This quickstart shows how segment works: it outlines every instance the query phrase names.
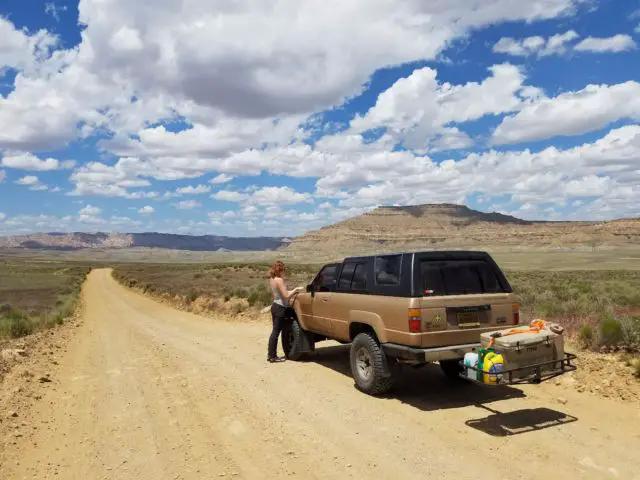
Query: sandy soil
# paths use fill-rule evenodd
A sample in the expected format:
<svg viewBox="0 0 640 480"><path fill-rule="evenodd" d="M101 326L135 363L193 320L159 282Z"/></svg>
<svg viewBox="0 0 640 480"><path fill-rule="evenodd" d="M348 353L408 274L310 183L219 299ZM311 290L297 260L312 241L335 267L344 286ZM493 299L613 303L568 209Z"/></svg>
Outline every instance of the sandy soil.
<svg viewBox="0 0 640 480"><path fill-rule="evenodd" d="M321 343L317 355L306 362L265 363L268 326L214 321L168 307L122 287L111 278L109 270L92 271L83 290L84 310L82 322L62 328L51 343L53 354L38 350L3 381L3 392L20 387L23 401L16 410L1 412L0 479L206 479L223 477L240 478L412 478L591 479L614 478L640 480L640 410L638 403L580 393L561 382L515 388L494 388L450 384L437 368L403 371L394 392L385 398L368 397L355 389L348 368L348 347ZM12 405L5 395L4 409Z"/></svg>

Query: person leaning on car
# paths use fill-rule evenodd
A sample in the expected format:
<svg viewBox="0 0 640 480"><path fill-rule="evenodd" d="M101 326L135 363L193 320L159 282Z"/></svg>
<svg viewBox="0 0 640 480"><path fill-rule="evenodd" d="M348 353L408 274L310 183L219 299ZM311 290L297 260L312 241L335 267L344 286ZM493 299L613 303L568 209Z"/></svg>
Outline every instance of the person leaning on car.
<svg viewBox="0 0 640 480"><path fill-rule="evenodd" d="M268 353L267 360L272 363L285 361L285 359L277 356L277 347L278 337L283 328L287 311L289 308L289 300L292 295L303 290L299 287L288 291L284 279L284 275L286 271L286 265L281 261L276 261L269 270L269 282L273 295L273 301L271 306L272 322L272 329L268 343Z"/></svg>

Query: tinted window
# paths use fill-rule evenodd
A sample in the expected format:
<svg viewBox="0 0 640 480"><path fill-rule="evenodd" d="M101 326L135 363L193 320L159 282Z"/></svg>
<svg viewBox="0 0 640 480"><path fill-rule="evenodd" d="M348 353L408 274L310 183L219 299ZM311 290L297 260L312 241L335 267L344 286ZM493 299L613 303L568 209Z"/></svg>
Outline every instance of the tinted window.
<svg viewBox="0 0 640 480"><path fill-rule="evenodd" d="M402 255L394 255L392 256L384 256L376 257L375 262L375 277L377 285L398 285L400 282L400 271Z"/></svg>
<svg viewBox="0 0 640 480"><path fill-rule="evenodd" d="M491 266L482 261L452 260L445 261L421 261L421 281L423 292L429 290L433 291L432 295L450 295L467 294L498 293L503 291Z"/></svg>
<svg viewBox="0 0 640 480"><path fill-rule="evenodd" d="M350 289L351 282L355 268L354 262L349 264L345 264L341 273L339 283L339 289L344 290Z"/></svg>
<svg viewBox="0 0 640 480"><path fill-rule="evenodd" d="M353 277L351 285L351 290L366 290L366 264L357 264Z"/></svg>
<svg viewBox="0 0 640 480"><path fill-rule="evenodd" d="M324 268L319 274L313 282L313 286L315 290L324 291L330 291L334 289L336 285L337 281L337 265L332 265Z"/></svg>

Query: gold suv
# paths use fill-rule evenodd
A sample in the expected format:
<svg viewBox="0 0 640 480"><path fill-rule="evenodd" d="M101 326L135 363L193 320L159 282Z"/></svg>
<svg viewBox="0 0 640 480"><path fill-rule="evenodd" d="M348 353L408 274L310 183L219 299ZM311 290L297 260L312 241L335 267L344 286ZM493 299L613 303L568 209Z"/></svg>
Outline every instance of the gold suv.
<svg viewBox="0 0 640 480"><path fill-rule="evenodd" d="M344 344L351 343L350 358L351 368L357 387L366 393L374 395L388 391L393 383L392 364L397 363L417 365L438 361L444 373L451 378L458 378L462 368L460 363L466 352L476 352L481 348L480 335L484 332L510 328L519 323L519 307L512 289L504 274L488 253L469 251L435 251L352 257L346 258L343 262L324 265L308 287L291 302L296 317L283 329L282 340L286 357L295 360L314 350L317 341L334 340Z"/></svg>

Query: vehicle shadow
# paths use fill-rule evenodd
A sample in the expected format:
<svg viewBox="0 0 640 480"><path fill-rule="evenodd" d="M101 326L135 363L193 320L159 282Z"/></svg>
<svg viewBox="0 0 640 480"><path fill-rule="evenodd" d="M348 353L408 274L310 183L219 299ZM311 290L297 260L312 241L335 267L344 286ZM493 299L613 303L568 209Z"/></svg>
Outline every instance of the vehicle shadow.
<svg viewBox="0 0 640 480"><path fill-rule="evenodd" d="M558 426L577 421L577 417L572 416L558 411L546 408L524 409L506 413L502 413L479 404L478 407L488 410L492 414L485 418L465 421L466 425L494 437L503 437L521 434Z"/></svg>
<svg viewBox="0 0 640 480"><path fill-rule="evenodd" d="M437 364L429 364L419 369L408 366L403 366L396 371L396 377L393 390L386 395L377 398L384 400L397 400L424 411L430 411L457 408L475 405L480 406L487 403L516 398L525 398L526 396L522 390L507 386L498 386L486 387L463 381L458 382L448 379ZM316 352L308 357L308 362L312 362L331 369L348 377L352 378L349 360L349 345L344 345L316 348Z"/></svg>

